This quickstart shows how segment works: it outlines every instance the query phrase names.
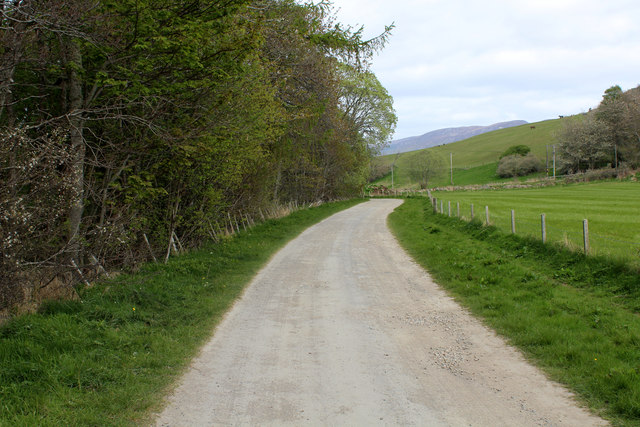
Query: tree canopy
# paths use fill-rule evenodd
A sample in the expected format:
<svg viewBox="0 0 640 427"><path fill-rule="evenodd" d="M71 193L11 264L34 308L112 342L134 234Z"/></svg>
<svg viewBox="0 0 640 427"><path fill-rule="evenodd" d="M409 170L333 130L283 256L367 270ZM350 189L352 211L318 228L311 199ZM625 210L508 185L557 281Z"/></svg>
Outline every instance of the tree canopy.
<svg viewBox="0 0 640 427"><path fill-rule="evenodd" d="M583 115L566 120L562 131L559 135L560 151L563 162L563 168L567 171L580 171L609 165L614 166L624 165L635 168L640 166L640 87L623 92L619 85L606 89L599 107Z"/></svg>
<svg viewBox="0 0 640 427"><path fill-rule="evenodd" d="M411 179L419 183L420 188L424 189L428 187L430 180L441 175L444 171L444 162L441 157L430 150L421 150L410 158L410 162L408 166L408 173Z"/></svg>
<svg viewBox="0 0 640 427"><path fill-rule="evenodd" d="M105 266L133 265L149 256L144 240L148 236L155 251L165 249L174 233L187 245L196 246L208 237L210 226L237 212L257 212L270 204L324 200L355 194L365 183L372 153L389 141L397 122L391 97L370 70L371 59L387 42L392 26L370 41L362 38L362 28L353 29L336 22L330 2L299 4L291 0L204 0L185 2L162 0L12 0L0 2L0 181L0 287L5 287L29 266L51 268L53 276L69 269L72 261L81 267L96 258Z"/></svg>

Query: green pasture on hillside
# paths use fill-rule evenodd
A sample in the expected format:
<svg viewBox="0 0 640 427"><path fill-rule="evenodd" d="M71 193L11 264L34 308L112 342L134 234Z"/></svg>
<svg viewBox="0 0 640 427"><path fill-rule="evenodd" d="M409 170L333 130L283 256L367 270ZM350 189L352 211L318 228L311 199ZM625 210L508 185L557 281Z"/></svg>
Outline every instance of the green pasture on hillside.
<svg viewBox="0 0 640 427"><path fill-rule="evenodd" d="M547 235L548 241L562 242L577 250L583 250L583 220L588 219L590 254L607 255L631 261L640 265L640 182L626 182L602 182L527 189L444 192L434 192L433 196L443 201L445 214L448 214L448 201L452 206L452 215L457 215L457 203L460 203L461 216L470 220L470 205L474 204L475 218L485 221L485 206L489 207L490 223L507 232L511 232L511 210L515 210L516 234L541 238L541 213L546 215Z"/></svg>
<svg viewBox="0 0 640 427"><path fill-rule="evenodd" d="M515 145L528 145L534 154L544 163L546 159L547 145L557 144L555 133L561 129L563 119L554 119L495 131L476 136L465 140L427 149L439 154L448 172L432 182L437 186L450 184L450 177L448 173L450 162L450 153L453 153L454 185L479 184L502 181L495 173L500 155L508 148ZM395 160L394 179L394 186L401 188L414 188L418 185L413 183L407 175L407 169L410 160L418 151L382 156L376 159L383 167L389 170ZM391 186L391 175L389 174L376 182L387 186ZM530 128L535 125L535 129Z"/></svg>

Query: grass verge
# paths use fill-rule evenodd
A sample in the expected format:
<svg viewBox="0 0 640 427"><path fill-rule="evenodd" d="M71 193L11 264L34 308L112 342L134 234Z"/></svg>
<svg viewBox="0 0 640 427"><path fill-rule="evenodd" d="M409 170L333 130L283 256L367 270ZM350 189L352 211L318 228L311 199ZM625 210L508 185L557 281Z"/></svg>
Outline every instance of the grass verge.
<svg viewBox="0 0 640 427"><path fill-rule="evenodd" d="M505 234L494 227L484 227L478 222L466 222L432 213L430 202L423 199L409 199L389 217L389 225L401 243L414 259L429 270L434 279L472 312L517 347L553 379L567 385L591 408L617 425L640 426L640 281L640 274L626 265L601 258L584 256L555 245L545 245L533 239Z"/></svg>
<svg viewBox="0 0 640 427"><path fill-rule="evenodd" d="M123 275L82 291L80 301L49 302L43 305L39 313L14 319L0 328L0 425L22 426L97 425L137 425L147 421L151 411L158 409L164 394L210 335L212 330L252 278L278 249L309 226L337 212L361 202L355 200L327 204L314 208L298 211L280 220L270 220L221 243L173 259L167 264L147 264L138 274Z"/></svg>

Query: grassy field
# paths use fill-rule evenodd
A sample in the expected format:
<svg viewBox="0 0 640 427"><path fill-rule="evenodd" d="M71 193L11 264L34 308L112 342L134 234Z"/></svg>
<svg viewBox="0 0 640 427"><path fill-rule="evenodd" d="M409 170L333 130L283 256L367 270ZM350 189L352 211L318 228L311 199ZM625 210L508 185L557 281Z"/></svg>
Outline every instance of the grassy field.
<svg viewBox="0 0 640 427"><path fill-rule="evenodd" d="M428 149L440 155L448 169L450 160L449 153L453 153L454 185L478 184L501 181L495 173L499 156L510 146L523 144L529 146L534 154L544 162L546 158L546 145L557 143L553 134L561 129L563 119L554 119L495 131L473 137L465 140ZM412 183L406 172L409 160L415 152L401 153L397 158L394 179L394 186L412 188L417 185ZM376 158L383 168L390 170L391 165L396 159L396 155L389 155ZM437 186L450 184L450 177L447 173L432 182ZM391 186L391 178L390 174L375 182L387 186Z"/></svg>
<svg viewBox="0 0 640 427"><path fill-rule="evenodd" d="M511 210L515 210L516 226L516 234L541 238L541 214L546 214L547 236L548 241L562 242L575 249L581 250L583 246L583 218L588 220L591 253L616 257L628 260L640 266L640 182L622 181L581 184L561 185L551 187L527 189L443 192L434 192L433 196L443 201L448 214L447 203L451 200L453 215L457 215L456 202L460 203L461 215L470 220L470 204L474 205L475 217L485 221L485 206L489 207L491 224L506 232L511 232Z"/></svg>
<svg viewBox="0 0 640 427"><path fill-rule="evenodd" d="M409 199L389 217L389 224L400 242L419 263L429 270L430 274L459 301L511 343L521 349L527 358L539 366L552 378L566 385L595 411L612 421L614 425L640 426L640 285L640 274L626 266L596 257L586 257L558 246L544 245L538 240L506 234L494 227L485 227L479 221L467 222L433 213L427 199Z"/></svg>
<svg viewBox="0 0 640 427"><path fill-rule="evenodd" d="M0 426L107 426L140 425L148 422L149 412L157 408L171 384L183 371L219 321L251 279L276 250L309 226L359 201L328 204L296 212L280 220L269 220L222 242L170 260L168 264L149 264L136 274L120 276L81 291L79 301L51 302L42 306L39 313L19 317L0 327Z"/></svg>

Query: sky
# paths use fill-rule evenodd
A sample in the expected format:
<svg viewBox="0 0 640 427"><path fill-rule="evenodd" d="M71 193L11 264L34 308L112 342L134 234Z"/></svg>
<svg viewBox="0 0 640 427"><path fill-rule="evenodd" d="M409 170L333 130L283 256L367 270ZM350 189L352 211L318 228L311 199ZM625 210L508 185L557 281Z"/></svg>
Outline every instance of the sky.
<svg viewBox="0 0 640 427"><path fill-rule="evenodd" d="M598 106L605 89L617 84L625 91L640 85L640 0L332 0L337 19L342 24L365 28L365 37L373 37L381 33L385 25L396 24L389 43L373 61L373 71L393 97L398 122L394 139L420 135L441 128L489 124L512 120L540 121L583 112Z"/></svg>

